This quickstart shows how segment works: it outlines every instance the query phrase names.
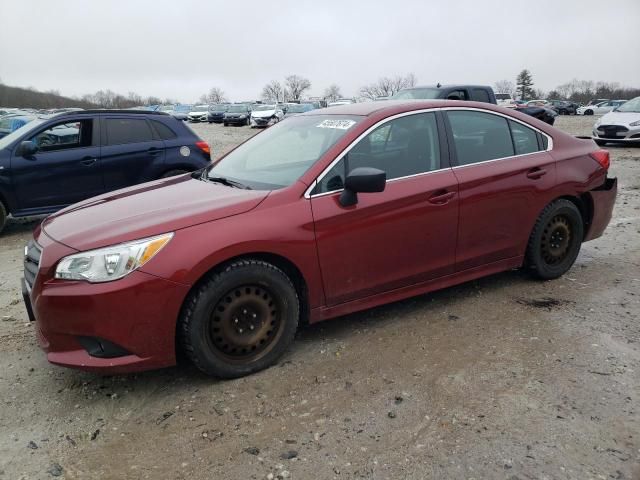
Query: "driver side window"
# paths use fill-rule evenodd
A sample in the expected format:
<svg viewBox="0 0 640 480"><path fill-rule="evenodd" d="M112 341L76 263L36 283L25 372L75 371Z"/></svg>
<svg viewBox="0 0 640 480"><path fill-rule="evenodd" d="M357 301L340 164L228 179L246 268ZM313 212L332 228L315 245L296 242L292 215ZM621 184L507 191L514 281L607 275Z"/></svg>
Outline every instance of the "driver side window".
<svg viewBox="0 0 640 480"><path fill-rule="evenodd" d="M438 135L435 113L421 113L406 116L392 120L380 126L363 138L338 162L334 165L318 183L312 194L326 193L343 189L345 176L355 168L364 167L372 167L386 172L388 180L404 177L440 169L440 155Z"/></svg>
<svg viewBox="0 0 640 480"><path fill-rule="evenodd" d="M90 146L92 141L92 120L75 120L56 124L41 132L34 136L31 141L35 142L41 152L53 151L67 149L85 147Z"/></svg>

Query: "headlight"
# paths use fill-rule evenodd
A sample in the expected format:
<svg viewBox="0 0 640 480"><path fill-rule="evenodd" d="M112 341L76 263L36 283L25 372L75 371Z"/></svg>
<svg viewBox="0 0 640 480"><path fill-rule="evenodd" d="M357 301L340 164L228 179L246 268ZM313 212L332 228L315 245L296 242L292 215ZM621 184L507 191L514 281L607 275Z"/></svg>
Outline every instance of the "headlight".
<svg viewBox="0 0 640 480"><path fill-rule="evenodd" d="M637 121L629 124L631 126L640 126L640 120Z"/></svg>
<svg viewBox="0 0 640 480"><path fill-rule="evenodd" d="M134 241L71 255L63 258L58 264L54 278L72 280L84 280L93 283L112 281L122 278L146 263L152 258L170 241L174 234L169 233L158 236Z"/></svg>
<svg viewBox="0 0 640 480"><path fill-rule="evenodd" d="M246 118L246 115L240 115L239 119L240 118L242 119Z"/></svg>

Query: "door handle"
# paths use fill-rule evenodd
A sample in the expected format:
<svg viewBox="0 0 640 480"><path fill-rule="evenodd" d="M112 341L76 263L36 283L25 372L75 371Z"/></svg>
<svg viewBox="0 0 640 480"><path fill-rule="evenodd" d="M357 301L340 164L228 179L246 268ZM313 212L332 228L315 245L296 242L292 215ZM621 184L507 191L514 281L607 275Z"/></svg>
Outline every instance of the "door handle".
<svg viewBox="0 0 640 480"><path fill-rule="evenodd" d="M82 165L86 166L90 166L94 164L97 160L96 158L92 157L84 157L80 162Z"/></svg>
<svg viewBox="0 0 640 480"><path fill-rule="evenodd" d="M427 199L431 203L440 205L445 204L455 197L456 193L457 192L437 191Z"/></svg>
<svg viewBox="0 0 640 480"><path fill-rule="evenodd" d="M148 149L148 153L151 155L157 155L163 152L162 151L162 150L155 147L152 147Z"/></svg>
<svg viewBox="0 0 640 480"><path fill-rule="evenodd" d="M547 172L546 170L538 167L535 167L527 172L526 176L531 179L538 179L545 175Z"/></svg>

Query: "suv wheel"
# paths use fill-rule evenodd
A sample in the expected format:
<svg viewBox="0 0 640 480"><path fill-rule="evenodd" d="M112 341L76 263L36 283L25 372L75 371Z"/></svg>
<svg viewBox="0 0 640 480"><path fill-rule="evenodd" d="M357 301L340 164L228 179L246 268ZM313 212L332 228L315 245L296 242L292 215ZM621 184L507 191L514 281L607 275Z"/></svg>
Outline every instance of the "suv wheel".
<svg viewBox="0 0 640 480"><path fill-rule="evenodd" d="M178 333L183 350L195 365L206 374L223 378L240 377L269 367L280 358L294 339L300 312L298 296L292 283L285 273L273 265L262 261L246 259L236 261L228 265L223 271L210 275L187 299L179 320Z"/></svg>
<svg viewBox="0 0 640 480"><path fill-rule="evenodd" d="M0 204L0 234L4 228L6 224L7 218L7 211L3 203L1 201Z"/></svg>
<svg viewBox="0 0 640 480"><path fill-rule="evenodd" d="M538 218L531 234L527 248L525 264L537 278L546 280L560 277L570 269L579 253L584 234L584 226L581 214L575 204L568 200L560 199L548 204Z"/></svg>

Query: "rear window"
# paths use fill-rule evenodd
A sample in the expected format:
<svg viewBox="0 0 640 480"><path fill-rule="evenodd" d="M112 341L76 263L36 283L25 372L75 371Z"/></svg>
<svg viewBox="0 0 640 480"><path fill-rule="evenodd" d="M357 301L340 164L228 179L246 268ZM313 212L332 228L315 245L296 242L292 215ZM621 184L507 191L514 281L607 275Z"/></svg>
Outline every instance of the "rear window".
<svg viewBox="0 0 640 480"><path fill-rule="evenodd" d="M153 135L150 127L146 119L116 118L107 118L105 122L107 141L107 145L115 145L145 142L149 142L153 140Z"/></svg>
<svg viewBox="0 0 640 480"><path fill-rule="evenodd" d="M476 101L488 103L490 103L490 100L488 92L484 89L472 89L471 94L471 100Z"/></svg>
<svg viewBox="0 0 640 480"><path fill-rule="evenodd" d="M151 120L153 126L159 136L163 140L167 140L172 139L178 137L173 130L163 123L159 121L155 120Z"/></svg>

